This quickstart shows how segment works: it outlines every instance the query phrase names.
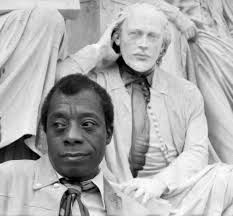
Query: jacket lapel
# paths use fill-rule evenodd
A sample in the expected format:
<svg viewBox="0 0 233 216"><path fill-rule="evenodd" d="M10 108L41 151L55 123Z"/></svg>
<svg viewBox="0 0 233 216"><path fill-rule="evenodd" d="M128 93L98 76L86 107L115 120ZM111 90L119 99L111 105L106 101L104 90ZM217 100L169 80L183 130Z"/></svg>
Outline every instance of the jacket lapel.
<svg viewBox="0 0 233 216"><path fill-rule="evenodd" d="M111 164L111 169L112 167L114 173L121 173L121 175L117 176L118 180L123 181L133 178L129 167L128 158L131 145L132 122L131 101L130 95L128 93L121 78L118 66L117 64L105 69L104 74L108 84L107 88L108 92L111 96L113 102L114 108L114 135L111 144L107 146L107 150L106 159L107 163ZM123 143L120 146L119 143ZM108 158L108 155L112 156Z"/></svg>
<svg viewBox="0 0 233 216"><path fill-rule="evenodd" d="M120 75L119 68L117 64L114 64L109 67L103 70L104 75L105 73L106 78L109 82L108 83L107 89L110 94L116 94L116 93L120 95L120 97L116 98L116 99L121 102L118 105L124 106L127 111L127 112L131 113L131 103L130 96L127 91ZM115 96L111 99L115 100Z"/></svg>
<svg viewBox="0 0 233 216"><path fill-rule="evenodd" d="M160 69L158 69L158 70L155 74L152 85L152 92L154 92L154 94L160 94L160 96L164 101L165 105L167 109L169 123L170 123L173 142L179 154L180 153L181 153L184 143L185 135L185 128L180 114L178 111L177 106L183 106L180 104L177 105L177 100L179 104L179 102L178 98L171 94L174 94L174 92L169 91L169 83L171 78L172 80L172 77L168 76L168 74Z"/></svg>

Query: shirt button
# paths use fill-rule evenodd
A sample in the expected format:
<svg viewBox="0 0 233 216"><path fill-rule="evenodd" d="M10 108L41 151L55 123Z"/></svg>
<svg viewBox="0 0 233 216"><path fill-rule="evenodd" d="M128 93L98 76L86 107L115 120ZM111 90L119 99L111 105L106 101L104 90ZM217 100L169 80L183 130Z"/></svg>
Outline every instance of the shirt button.
<svg viewBox="0 0 233 216"><path fill-rule="evenodd" d="M155 115L152 115L152 118L154 122L156 121L157 123L157 117L156 119Z"/></svg>
<svg viewBox="0 0 233 216"><path fill-rule="evenodd" d="M164 142L163 141L163 139L160 135L159 138L160 143Z"/></svg>
<svg viewBox="0 0 233 216"><path fill-rule="evenodd" d="M54 183L53 187L54 185L54 188L59 188L60 186L60 184L58 183Z"/></svg>
<svg viewBox="0 0 233 216"><path fill-rule="evenodd" d="M148 109L148 114L151 116L153 116L152 110L150 109Z"/></svg>
<svg viewBox="0 0 233 216"><path fill-rule="evenodd" d="M39 188L40 187L42 186L41 183L36 183L36 185L35 186Z"/></svg>
<svg viewBox="0 0 233 216"><path fill-rule="evenodd" d="M157 121L153 119L153 123L155 128L158 128L159 125Z"/></svg>
<svg viewBox="0 0 233 216"><path fill-rule="evenodd" d="M165 151L165 147L163 146L160 147L161 151Z"/></svg>

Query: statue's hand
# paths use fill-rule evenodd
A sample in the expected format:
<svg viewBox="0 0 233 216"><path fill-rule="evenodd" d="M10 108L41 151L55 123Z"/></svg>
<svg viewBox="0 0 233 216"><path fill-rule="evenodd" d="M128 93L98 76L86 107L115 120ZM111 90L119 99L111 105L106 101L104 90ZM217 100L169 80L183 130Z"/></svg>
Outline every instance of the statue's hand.
<svg viewBox="0 0 233 216"><path fill-rule="evenodd" d="M138 200L143 204L145 204L150 200L155 198L156 199L160 198L167 188L166 185L159 180L155 178L151 179L141 178L135 178L125 183L121 184L121 188L122 192Z"/></svg>
<svg viewBox="0 0 233 216"><path fill-rule="evenodd" d="M117 52L113 49L113 44L115 40L117 35L116 32L114 35L114 31L121 25L125 18L124 14L123 16L122 14L121 17L120 17L113 22L112 24L108 25L107 29L105 31L98 42L97 41L96 45L98 52L99 59L98 63L98 67L105 67L115 62L119 56L119 53L115 53Z"/></svg>
<svg viewBox="0 0 233 216"><path fill-rule="evenodd" d="M195 38L197 34L197 28L195 23L185 15L180 12L179 12L177 16L176 21L175 21L177 26L184 35L188 41L189 40L191 40L189 39L195 40Z"/></svg>

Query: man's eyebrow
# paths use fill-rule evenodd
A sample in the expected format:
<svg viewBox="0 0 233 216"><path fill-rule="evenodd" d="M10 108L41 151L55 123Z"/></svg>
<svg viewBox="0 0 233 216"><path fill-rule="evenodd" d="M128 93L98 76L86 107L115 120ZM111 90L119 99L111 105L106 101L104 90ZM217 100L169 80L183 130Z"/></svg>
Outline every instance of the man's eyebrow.
<svg viewBox="0 0 233 216"><path fill-rule="evenodd" d="M79 114L83 117L92 117L97 119L101 121L102 121L102 117L101 119L98 114L94 112L84 112L81 114Z"/></svg>
<svg viewBox="0 0 233 216"><path fill-rule="evenodd" d="M103 121L105 120L101 118L100 118L98 114L94 112L90 112L86 111L82 113L80 113L80 117L91 117L96 119L100 121L104 120ZM48 117L49 118L54 118L52 119L61 118L67 118L67 114L63 112L57 111L50 113Z"/></svg>
<svg viewBox="0 0 233 216"><path fill-rule="evenodd" d="M61 112L51 112L48 116L48 118L66 118L66 114L65 114Z"/></svg>
<svg viewBox="0 0 233 216"><path fill-rule="evenodd" d="M128 31L130 32L139 31L143 31L141 29L137 28L129 28Z"/></svg>

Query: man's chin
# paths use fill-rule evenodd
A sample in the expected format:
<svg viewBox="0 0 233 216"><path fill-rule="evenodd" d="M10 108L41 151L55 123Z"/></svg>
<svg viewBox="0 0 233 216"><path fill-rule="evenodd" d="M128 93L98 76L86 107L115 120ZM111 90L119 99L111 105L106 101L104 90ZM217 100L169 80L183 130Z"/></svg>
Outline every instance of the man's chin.
<svg viewBox="0 0 233 216"><path fill-rule="evenodd" d="M147 67L143 66L132 66L129 68L132 68L135 72L143 74L143 73L147 73L149 70L150 72L153 67L153 66L148 67L147 65Z"/></svg>
<svg viewBox="0 0 233 216"><path fill-rule="evenodd" d="M130 64L130 63L128 64L126 63L128 66L136 72L140 73L144 73L150 71L153 67L154 69L154 65L145 64L141 63L143 64Z"/></svg>

